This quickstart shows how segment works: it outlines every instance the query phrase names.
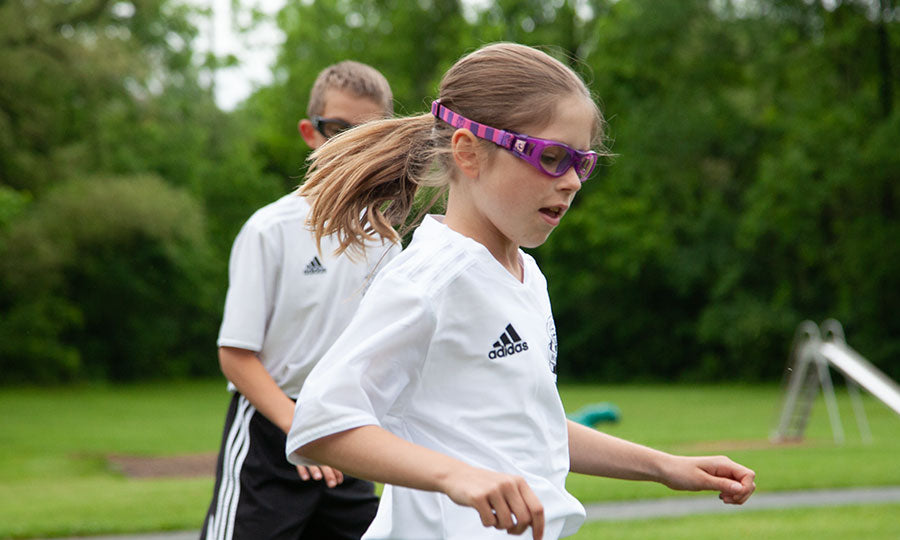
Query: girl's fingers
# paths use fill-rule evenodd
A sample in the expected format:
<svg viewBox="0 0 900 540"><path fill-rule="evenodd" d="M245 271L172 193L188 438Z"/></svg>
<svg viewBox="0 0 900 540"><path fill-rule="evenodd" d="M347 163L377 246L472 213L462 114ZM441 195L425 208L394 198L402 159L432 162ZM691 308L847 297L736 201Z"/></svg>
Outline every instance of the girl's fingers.
<svg viewBox="0 0 900 540"><path fill-rule="evenodd" d="M481 517L482 524L486 527L494 527L496 523L496 516L486 498L479 501L475 501L474 507Z"/></svg>
<svg viewBox="0 0 900 540"><path fill-rule="evenodd" d="M498 529L507 530L513 527L515 523L513 519L509 504L507 503L508 495L502 492L498 492L489 495L488 500L496 518L494 527Z"/></svg>
<svg viewBox="0 0 900 540"><path fill-rule="evenodd" d="M519 535L523 533L533 521L532 514L526 499L527 494L531 492L530 488L524 480L519 480L513 487L513 492L509 498L509 507L515 518L515 522L511 527L507 527L507 531L511 534Z"/></svg>
<svg viewBox="0 0 900 540"><path fill-rule="evenodd" d="M544 528L544 513L543 506L524 478L480 469L463 469L459 477L454 477L444 492L456 503L474 508L478 513L484 526L506 531L511 534L519 535L525 532L530 525L533 529L533 540L542 540Z"/></svg>
<svg viewBox="0 0 900 540"><path fill-rule="evenodd" d="M742 504L747 501L754 491L755 491L756 487L755 481L751 478L745 478L742 484L746 487L742 492L732 497L732 504Z"/></svg>
<svg viewBox="0 0 900 540"><path fill-rule="evenodd" d="M530 516L531 525L533 532L533 540L541 540L543 535L545 520L543 505L525 481L522 479L522 489L520 489L521 494Z"/></svg>
<svg viewBox="0 0 900 540"><path fill-rule="evenodd" d="M742 477L734 476L735 479L727 478L714 477L710 480L720 492L719 498L727 504L733 504L740 505L747 501L756 489L755 478L755 473L747 468L746 471L738 471L744 474Z"/></svg>

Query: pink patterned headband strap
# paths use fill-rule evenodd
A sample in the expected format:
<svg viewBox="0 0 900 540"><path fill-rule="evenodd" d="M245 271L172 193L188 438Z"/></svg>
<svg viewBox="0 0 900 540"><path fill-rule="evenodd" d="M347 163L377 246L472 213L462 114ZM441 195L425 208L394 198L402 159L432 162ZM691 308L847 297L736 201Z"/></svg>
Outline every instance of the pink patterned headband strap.
<svg viewBox="0 0 900 540"><path fill-rule="evenodd" d="M474 133L477 137L488 140L506 149L511 149L515 137L512 133L502 130L493 128L468 119L452 111L441 104L438 99L432 102L431 112L434 116L459 129L467 129Z"/></svg>

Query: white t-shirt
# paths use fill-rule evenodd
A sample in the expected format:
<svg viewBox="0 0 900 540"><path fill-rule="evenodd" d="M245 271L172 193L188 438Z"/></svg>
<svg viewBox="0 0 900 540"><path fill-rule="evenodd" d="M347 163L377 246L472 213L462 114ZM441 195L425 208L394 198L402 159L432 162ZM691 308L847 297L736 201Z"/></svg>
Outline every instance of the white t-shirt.
<svg viewBox="0 0 900 540"><path fill-rule="evenodd" d="M304 461L292 451L324 436L364 425L378 425L407 440L483 468L523 476L544 505L546 521L545 539L573 534L584 520L584 507L563 488L569 467L568 440L565 414L555 385L556 339L545 279L532 258L520 251L525 282L518 282L482 245L449 229L431 216L417 230L411 245L375 278L351 323L311 374L298 399L286 450L294 464ZM508 538L507 532L484 527L476 510L457 505L443 494L386 485L376 517L364 539L453 539Z"/></svg>
<svg viewBox="0 0 900 540"><path fill-rule="evenodd" d="M239 232L232 249L229 265L229 285L217 345L253 350L275 381L288 396L296 397L308 374L351 320L375 269L379 269L399 252L399 245L373 245L355 261L346 256L333 256L337 243L333 238L323 238L320 255L313 235L304 223L310 208L306 199L295 194L289 194L254 213Z"/></svg>

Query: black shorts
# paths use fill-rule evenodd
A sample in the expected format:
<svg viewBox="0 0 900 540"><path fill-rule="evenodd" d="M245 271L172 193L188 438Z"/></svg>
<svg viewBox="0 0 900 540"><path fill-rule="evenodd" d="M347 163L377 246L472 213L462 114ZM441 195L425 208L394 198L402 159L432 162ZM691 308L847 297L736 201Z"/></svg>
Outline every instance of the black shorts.
<svg viewBox="0 0 900 540"><path fill-rule="evenodd" d="M359 539L374 518L378 504L372 483L345 475L343 483L330 489L323 480L301 480L295 467L285 459L286 435L255 409L242 395L235 393L229 408L218 458L214 493L200 536L201 540L284 540Z"/></svg>

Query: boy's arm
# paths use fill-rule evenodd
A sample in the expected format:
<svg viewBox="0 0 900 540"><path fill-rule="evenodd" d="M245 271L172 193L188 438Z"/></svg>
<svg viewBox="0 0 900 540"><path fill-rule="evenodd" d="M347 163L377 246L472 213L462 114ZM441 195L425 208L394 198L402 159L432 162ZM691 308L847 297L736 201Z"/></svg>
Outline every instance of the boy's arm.
<svg viewBox="0 0 900 540"><path fill-rule="evenodd" d="M659 482L673 489L693 491L710 490L719 491L722 501L732 504L743 504L755 489L755 472L723 456L686 457L673 455L614 437L574 422L568 421L570 459L570 470L577 473L631 480L649 480Z"/></svg>
<svg viewBox="0 0 900 540"><path fill-rule="evenodd" d="M264 416L286 434L290 429L294 411L294 403L280 388L262 364L255 352L245 349L224 346L219 348L219 361L222 372L241 394ZM339 471L326 467L319 468L313 467L308 468L300 466L297 472L304 481L311 477L317 480L324 478L330 488L342 482L343 476Z"/></svg>
<svg viewBox="0 0 900 540"><path fill-rule="evenodd" d="M223 373L226 377L249 402L262 414L285 433L289 431L293 416L294 403L280 388L264 367L254 351L232 347L219 347L219 362Z"/></svg>

